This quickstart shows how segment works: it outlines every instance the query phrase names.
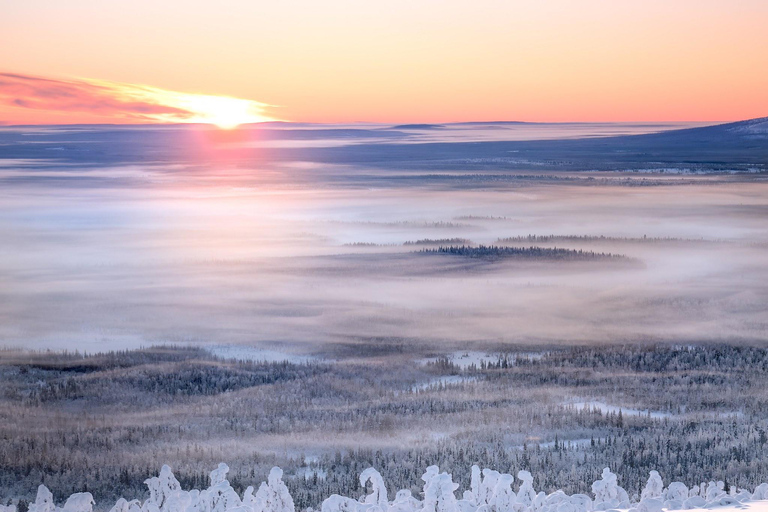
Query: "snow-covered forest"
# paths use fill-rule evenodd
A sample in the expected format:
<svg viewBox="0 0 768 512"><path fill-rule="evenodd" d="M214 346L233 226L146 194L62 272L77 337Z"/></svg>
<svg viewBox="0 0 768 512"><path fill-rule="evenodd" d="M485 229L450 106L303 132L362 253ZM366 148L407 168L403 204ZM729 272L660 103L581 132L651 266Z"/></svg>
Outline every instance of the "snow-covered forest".
<svg viewBox="0 0 768 512"><path fill-rule="evenodd" d="M755 488L767 476L768 349L730 346L634 346L578 347L501 352L412 353L403 340L381 339L355 351L356 357L269 362L222 359L201 348L167 347L92 355L0 351L0 500L34 501L37 485L44 484L57 496L89 491L100 505L124 497L144 500L146 476L168 463L184 489L207 487L210 469L223 459L229 464L228 482L240 494L277 464L285 470L283 479L298 508L317 507L331 494L354 496L359 488L358 475L371 466L381 473L390 496L407 487L417 497L419 480L426 466L439 465L463 490L471 487L473 464L512 474L524 468L531 473L534 487L548 494L560 489L569 494L585 493L585 483L598 480L604 467L611 467L630 496L642 493L650 471L656 470L666 480L693 483L722 479L725 489Z"/></svg>

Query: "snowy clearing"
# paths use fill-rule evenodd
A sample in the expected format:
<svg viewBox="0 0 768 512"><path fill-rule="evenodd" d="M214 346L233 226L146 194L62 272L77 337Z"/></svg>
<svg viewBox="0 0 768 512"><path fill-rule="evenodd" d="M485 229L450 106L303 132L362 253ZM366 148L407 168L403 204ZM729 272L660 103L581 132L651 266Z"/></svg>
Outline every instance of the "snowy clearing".
<svg viewBox="0 0 768 512"><path fill-rule="evenodd" d="M638 409L613 405L600 401L590 400L588 401L564 402L561 405L573 407L578 410L597 410L604 414L618 414L620 411L623 416L628 416L648 417L654 419L680 418L686 416L684 408L680 414L659 411L655 411L647 409ZM743 412L739 411L729 411L725 412L699 412L695 414L691 413L687 414L687 416L698 417L721 418L738 417L743 416Z"/></svg>
<svg viewBox="0 0 768 512"><path fill-rule="evenodd" d="M673 414L664 412L656 411L644 410L615 406L599 401L581 401L579 402L567 403L563 405L571 405L579 410L592 410L596 409L605 414L618 414L620 411L623 415L644 416L659 419L670 418L674 416Z"/></svg>

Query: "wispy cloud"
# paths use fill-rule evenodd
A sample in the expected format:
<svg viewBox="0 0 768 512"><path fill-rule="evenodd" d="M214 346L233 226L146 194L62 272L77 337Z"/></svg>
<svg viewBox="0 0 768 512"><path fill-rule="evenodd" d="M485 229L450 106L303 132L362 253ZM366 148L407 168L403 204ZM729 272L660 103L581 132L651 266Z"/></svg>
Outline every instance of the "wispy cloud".
<svg viewBox="0 0 768 512"><path fill-rule="evenodd" d="M252 100L222 96L186 93L161 89L149 86L87 79L63 80L9 73L0 73L0 103L14 107L56 112L88 113L116 121L174 123L210 123L225 127L232 127L240 124L273 120L266 112L269 105Z"/></svg>

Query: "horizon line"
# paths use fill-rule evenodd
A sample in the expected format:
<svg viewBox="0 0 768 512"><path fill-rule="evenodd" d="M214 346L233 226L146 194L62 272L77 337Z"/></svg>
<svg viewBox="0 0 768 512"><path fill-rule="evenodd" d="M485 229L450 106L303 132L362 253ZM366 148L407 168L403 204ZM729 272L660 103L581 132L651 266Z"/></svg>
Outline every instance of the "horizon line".
<svg viewBox="0 0 768 512"><path fill-rule="evenodd" d="M333 122L297 121L275 120L240 124L232 128L219 128L217 129L229 130L275 124L328 126L341 125L373 125L399 127L436 126L483 124L515 124L538 125L609 124L671 125L676 124L693 124L710 125L727 124L767 119L768 116L761 116L740 119L695 121L680 120L668 121L654 121L650 120L638 121L631 120L619 121L535 121L501 120L488 121L482 120L473 121L425 122L388 122L366 121ZM203 122L149 123L50 123L38 124L7 124L0 120L0 128L89 126L136 127L206 127L217 128L216 124Z"/></svg>

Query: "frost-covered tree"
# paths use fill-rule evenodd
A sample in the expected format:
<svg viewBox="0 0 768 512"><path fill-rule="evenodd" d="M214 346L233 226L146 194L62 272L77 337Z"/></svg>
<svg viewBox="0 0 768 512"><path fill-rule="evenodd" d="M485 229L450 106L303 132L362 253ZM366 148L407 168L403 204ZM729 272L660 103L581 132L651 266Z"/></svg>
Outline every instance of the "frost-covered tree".
<svg viewBox="0 0 768 512"><path fill-rule="evenodd" d="M602 472L601 479L593 483L592 490L595 496L595 510L606 510L614 508L628 508L629 504L629 498L625 490L618 485L617 480L617 476L611 472L609 468L604 468Z"/></svg>
<svg viewBox="0 0 768 512"><path fill-rule="evenodd" d="M356 512L359 504L355 499L333 494L323 501L321 507L321 512Z"/></svg>
<svg viewBox="0 0 768 512"><path fill-rule="evenodd" d="M762 483L756 487L753 494L752 499L757 500L764 500L768 499L768 483Z"/></svg>
<svg viewBox="0 0 768 512"><path fill-rule="evenodd" d="M389 512L411 512L422 508L422 502L413 497L411 491L408 489L402 489L397 492L394 500L389 508Z"/></svg>
<svg viewBox="0 0 768 512"><path fill-rule="evenodd" d="M380 473L371 467L363 471L360 476L360 483L364 488L370 481L372 492L365 497L364 503L369 504L378 505L382 511L386 511L388 506L387 490L383 479Z"/></svg>
<svg viewBox="0 0 768 512"><path fill-rule="evenodd" d="M62 509L65 512L92 512L95 503L92 494L88 492L79 492L71 495L66 501Z"/></svg>
<svg viewBox="0 0 768 512"><path fill-rule="evenodd" d="M591 499L587 495L583 494L574 494L569 497L569 501L574 507L576 512L591 512L593 509L593 503Z"/></svg>
<svg viewBox="0 0 768 512"><path fill-rule="evenodd" d="M164 512L168 510L168 499L181 491L181 485L173 474L169 465L163 465L158 476L149 478L144 481L150 492L150 497L145 503L145 505L151 505Z"/></svg>
<svg viewBox="0 0 768 512"><path fill-rule="evenodd" d="M680 482L673 482L669 484L669 485L664 495L667 501L677 501L681 503L685 501L688 497L689 491L687 487L684 483Z"/></svg>
<svg viewBox="0 0 768 512"><path fill-rule="evenodd" d="M38 488L36 499L34 502L29 505L28 512L55 512L56 508L52 494L46 486L41 484Z"/></svg>
<svg viewBox="0 0 768 512"><path fill-rule="evenodd" d="M496 482L493 495L488 504L490 508L491 512L514 512L514 505L517 497L515 492L511 489L515 478L508 474L500 474Z"/></svg>
<svg viewBox="0 0 768 512"><path fill-rule="evenodd" d="M537 509L543 512L556 512L560 510L563 512L575 512L569 502L567 494L560 490L558 490L546 496L537 495L536 501L535 501Z"/></svg>
<svg viewBox="0 0 768 512"><path fill-rule="evenodd" d="M141 504L139 500L133 500L129 501L123 498L119 498L115 504L110 510L109 512L140 512L141 508Z"/></svg>
<svg viewBox="0 0 768 512"><path fill-rule="evenodd" d="M517 494L517 503L521 505L524 510L532 506L533 502L536 497L536 492L533 486L533 477L529 471L524 470L520 470L517 475L517 476L522 482Z"/></svg>
<svg viewBox="0 0 768 512"><path fill-rule="evenodd" d="M267 482L261 484L254 497L253 508L255 512L294 512L295 508L293 500L285 484L282 479L283 471L277 467L273 467L270 471Z"/></svg>
<svg viewBox="0 0 768 512"><path fill-rule="evenodd" d="M471 488L469 492L469 496L466 496L465 499L467 498L476 506L480 504L482 500L481 495L482 476L480 468L476 465L471 466Z"/></svg>
<svg viewBox="0 0 768 512"><path fill-rule="evenodd" d="M458 488L458 484L453 482L450 474L444 472L431 476L427 481L424 492L425 496L422 512L459 512L454 491Z"/></svg>
<svg viewBox="0 0 768 512"><path fill-rule="evenodd" d="M220 463L217 468L210 473L210 488L200 491L199 495L189 497L192 504L188 512L223 512L229 509L239 507L243 504L241 500L226 478L229 468L226 464Z"/></svg>
<svg viewBox="0 0 768 512"><path fill-rule="evenodd" d="M423 491L425 494L428 485L432 478L439 474L439 467L436 465L432 465L427 467L424 473L422 474L421 479L424 483Z"/></svg>
<svg viewBox="0 0 768 512"><path fill-rule="evenodd" d="M662 478L658 472L654 470L652 470L649 477L647 482L641 494L641 500L652 498L657 498L662 496L664 487Z"/></svg>
<svg viewBox="0 0 768 512"><path fill-rule="evenodd" d="M724 483L723 481L712 481L707 484L705 494L705 498L707 502L712 502L723 496L725 496Z"/></svg>
<svg viewBox="0 0 768 512"><path fill-rule="evenodd" d="M501 475L499 472L485 467L482 472L483 478L480 487L479 498L478 505L483 504L489 504L494 494L496 486Z"/></svg>

